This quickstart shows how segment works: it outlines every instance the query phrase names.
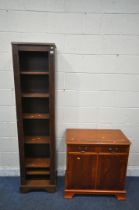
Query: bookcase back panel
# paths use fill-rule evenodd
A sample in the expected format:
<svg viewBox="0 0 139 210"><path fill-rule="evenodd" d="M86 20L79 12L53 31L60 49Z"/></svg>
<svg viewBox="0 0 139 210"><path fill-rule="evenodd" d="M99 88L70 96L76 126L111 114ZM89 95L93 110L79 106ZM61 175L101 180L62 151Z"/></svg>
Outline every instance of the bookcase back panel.
<svg viewBox="0 0 139 210"><path fill-rule="evenodd" d="M49 69L48 64L49 66L48 59L48 52L32 52L24 51L20 51L19 55L20 65L20 69L23 71L43 71L48 72Z"/></svg>
<svg viewBox="0 0 139 210"><path fill-rule="evenodd" d="M43 180L41 179L45 180L46 178L46 180L50 178L50 175L43 175L37 174L39 175L27 175L26 178L32 180L32 179L35 180Z"/></svg>
<svg viewBox="0 0 139 210"><path fill-rule="evenodd" d="M21 86L22 92L27 93L48 93L49 91L49 82L47 74L46 76L42 75L22 75L21 78Z"/></svg>
<svg viewBox="0 0 139 210"><path fill-rule="evenodd" d="M27 158L36 158L49 157L50 155L50 149L48 144L40 144L34 145L36 144L29 145L29 144L25 146L25 153Z"/></svg>
<svg viewBox="0 0 139 210"><path fill-rule="evenodd" d="M34 135L38 136L42 136L49 135L49 120L45 119L47 120L42 119L40 120L36 119L38 120L34 119L30 120L26 119L23 123L24 133L27 136L31 136L29 135L34 136L32 135L36 136Z"/></svg>
<svg viewBox="0 0 139 210"><path fill-rule="evenodd" d="M23 98L22 101L22 105L23 113L49 113L49 99L47 98Z"/></svg>

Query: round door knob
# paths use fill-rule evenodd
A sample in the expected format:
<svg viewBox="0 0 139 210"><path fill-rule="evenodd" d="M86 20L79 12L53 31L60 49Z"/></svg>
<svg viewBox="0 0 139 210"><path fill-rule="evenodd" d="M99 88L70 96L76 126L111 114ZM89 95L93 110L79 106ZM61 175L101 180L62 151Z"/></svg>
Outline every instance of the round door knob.
<svg viewBox="0 0 139 210"><path fill-rule="evenodd" d="M77 160L80 160L80 157L77 157Z"/></svg>

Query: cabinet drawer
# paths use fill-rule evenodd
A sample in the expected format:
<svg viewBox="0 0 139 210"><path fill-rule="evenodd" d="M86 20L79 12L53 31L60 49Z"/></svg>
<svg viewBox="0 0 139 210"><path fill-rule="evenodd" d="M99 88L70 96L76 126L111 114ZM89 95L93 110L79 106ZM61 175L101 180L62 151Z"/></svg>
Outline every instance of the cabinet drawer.
<svg viewBox="0 0 139 210"><path fill-rule="evenodd" d="M98 152L99 148L99 146L87 145L72 145L68 146L68 152L79 152L83 153L88 152Z"/></svg>
<svg viewBox="0 0 139 210"><path fill-rule="evenodd" d="M101 146L100 148L100 152L116 153L128 153L129 149L129 147L127 146L122 146L116 145L118 146L114 145L108 145L106 146Z"/></svg>

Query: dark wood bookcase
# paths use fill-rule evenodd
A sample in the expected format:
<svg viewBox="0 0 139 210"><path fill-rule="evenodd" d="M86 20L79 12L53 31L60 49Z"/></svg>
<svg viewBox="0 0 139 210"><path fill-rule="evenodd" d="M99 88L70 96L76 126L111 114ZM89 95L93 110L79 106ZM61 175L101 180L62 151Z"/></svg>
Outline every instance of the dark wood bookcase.
<svg viewBox="0 0 139 210"><path fill-rule="evenodd" d="M46 190L49 192L53 192L56 190L56 186L55 155L55 61L55 44L27 43L12 43L13 60L14 76L15 84L16 106L17 116L18 138L19 144L20 166L20 175L21 179L20 192L26 192L32 190Z"/></svg>

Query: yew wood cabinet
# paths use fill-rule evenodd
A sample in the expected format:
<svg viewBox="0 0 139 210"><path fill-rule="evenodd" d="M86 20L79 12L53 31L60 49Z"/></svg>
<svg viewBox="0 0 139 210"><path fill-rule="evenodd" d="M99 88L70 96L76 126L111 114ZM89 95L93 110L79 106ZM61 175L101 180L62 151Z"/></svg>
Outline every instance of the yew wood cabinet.
<svg viewBox="0 0 139 210"><path fill-rule="evenodd" d="M98 129L94 130L90 129L67 129L66 133L67 155L67 168L65 178L65 183L64 198L72 198L74 194L111 194L116 196L118 200L123 200L126 198L125 183L126 172L129 152L130 142L121 130L112 130Z"/></svg>

